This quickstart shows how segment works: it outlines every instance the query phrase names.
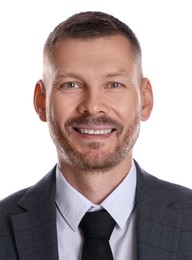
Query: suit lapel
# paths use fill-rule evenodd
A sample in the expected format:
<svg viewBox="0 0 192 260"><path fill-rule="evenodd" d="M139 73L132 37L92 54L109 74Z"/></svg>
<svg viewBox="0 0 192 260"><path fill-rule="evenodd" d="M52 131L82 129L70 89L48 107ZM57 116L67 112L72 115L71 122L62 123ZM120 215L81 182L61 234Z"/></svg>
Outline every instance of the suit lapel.
<svg viewBox="0 0 192 260"><path fill-rule="evenodd" d="M165 189L164 186L161 186L161 182L156 178L141 170L137 163L136 163L138 175L137 190L137 236L138 256L138 260L172 260L176 259L176 252L179 240L180 229L181 225L181 217L179 213L173 210L173 206L175 201L174 195L169 189Z"/></svg>
<svg viewBox="0 0 192 260"><path fill-rule="evenodd" d="M19 203L19 206L23 208L25 212L21 214L13 215L11 219L13 228L19 259L26 260L58 260L57 237L56 227L55 188L55 170L53 170L37 184L30 189L28 191Z"/></svg>

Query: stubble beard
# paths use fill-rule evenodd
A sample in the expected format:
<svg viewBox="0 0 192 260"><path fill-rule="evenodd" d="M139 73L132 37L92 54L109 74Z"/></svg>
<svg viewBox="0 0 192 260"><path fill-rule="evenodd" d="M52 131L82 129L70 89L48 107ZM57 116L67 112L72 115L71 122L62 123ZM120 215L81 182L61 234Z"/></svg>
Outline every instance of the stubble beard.
<svg viewBox="0 0 192 260"><path fill-rule="evenodd" d="M97 150L103 147L103 143L94 141L89 143L88 146L92 152L82 153L77 150L74 145L71 144L68 137L60 129L52 119L50 116L48 121L50 132L53 142L55 143L60 163L68 164L73 167L80 170L90 172L103 173L112 169L122 162L127 156L131 151L139 135L140 129L140 122L139 113L137 113L134 119L130 124L129 128L125 134L122 140L120 140L120 135L122 132L123 127L117 121L116 124L121 130L116 132L117 138L117 142L115 147L113 151L108 153L109 154L104 154ZM110 118L102 117L103 118L96 119L95 123L99 122L99 120L103 122L114 122ZM71 121L74 122L79 122L79 119L75 119ZM81 123L82 123L84 119L80 119ZM84 121L89 122L89 118ZM92 122L93 125L93 119Z"/></svg>

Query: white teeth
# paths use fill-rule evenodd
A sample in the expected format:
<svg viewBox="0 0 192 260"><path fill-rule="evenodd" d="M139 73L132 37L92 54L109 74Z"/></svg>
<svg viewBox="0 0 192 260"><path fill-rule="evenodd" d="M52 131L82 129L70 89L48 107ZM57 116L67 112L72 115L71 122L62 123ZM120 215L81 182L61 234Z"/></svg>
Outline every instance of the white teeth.
<svg viewBox="0 0 192 260"><path fill-rule="evenodd" d="M112 129L98 130L92 130L84 129L80 129L80 132L83 134L97 135L101 135L108 134L112 132Z"/></svg>

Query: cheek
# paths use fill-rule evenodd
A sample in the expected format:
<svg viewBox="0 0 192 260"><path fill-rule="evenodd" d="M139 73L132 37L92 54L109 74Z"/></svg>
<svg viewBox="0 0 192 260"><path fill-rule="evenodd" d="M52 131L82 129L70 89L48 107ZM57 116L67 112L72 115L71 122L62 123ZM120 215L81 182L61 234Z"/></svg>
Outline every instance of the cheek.
<svg viewBox="0 0 192 260"><path fill-rule="evenodd" d="M117 116L123 120L125 124L128 123L134 119L137 114L137 117L140 110L140 104L138 96L135 95L133 96L122 97L121 99L114 99L113 106L113 108L116 112Z"/></svg>
<svg viewBox="0 0 192 260"><path fill-rule="evenodd" d="M48 114L51 118L52 120L57 121L62 119L67 112L68 111L67 108L66 103L60 98L55 95L53 96L52 97L48 99L47 104L47 110Z"/></svg>
<svg viewBox="0 0 192 260"><path fill-rule="evenodd" d="M48 112L49 116L51 119L53 121L62 129L64 126L67 120L68 120L76 116L77 116L75 111L76 111L77 104L76 100L66 97L66 99L63 95L59 94L54 94L56 95L51 95L53 96L49 99L48 108Z"/></svg>

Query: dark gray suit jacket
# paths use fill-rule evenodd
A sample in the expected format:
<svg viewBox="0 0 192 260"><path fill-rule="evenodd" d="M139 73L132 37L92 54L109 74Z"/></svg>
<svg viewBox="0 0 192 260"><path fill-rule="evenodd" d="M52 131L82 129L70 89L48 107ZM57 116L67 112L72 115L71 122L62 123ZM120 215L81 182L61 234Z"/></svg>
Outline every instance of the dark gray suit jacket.
<svg viewBox="0 0 192 260"><path fill-rule="evenodd" d="M142 170L136 162L137 172L137 191L136 195L137 219L137 244L138 260L173 260L177 259L186 260L192 260L192 191L183 187L165 182L154 177ZM6 198L0 202L0 260L58 260L56 221L55 192L55 167L39 182L35 186L18 192ZM132 260L130 259L118 259L121 260ZM73 250L73 244L70 249Z"/></svg>

